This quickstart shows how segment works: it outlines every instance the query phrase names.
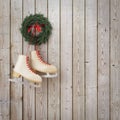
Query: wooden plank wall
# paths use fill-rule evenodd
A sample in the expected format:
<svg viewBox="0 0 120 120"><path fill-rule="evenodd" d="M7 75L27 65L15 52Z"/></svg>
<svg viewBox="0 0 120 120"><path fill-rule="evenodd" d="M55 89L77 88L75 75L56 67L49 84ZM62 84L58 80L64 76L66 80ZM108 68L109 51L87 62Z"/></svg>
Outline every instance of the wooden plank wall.
<svg viewBox="0 0 120 120"><path fill-rule="evenodd" d="M0 0L0 120L120 120L120 34L120 0ZM25 16L33 13L43 13L47 17L48 17L53 27L53 31L48 43L40 46L39 48L42 53L43 58L50 63L56 65L58 69L58 77L51 79L43 79L43 82L41 88L34 88L17 84L9 83L8 80L11 76L12 69L15 65L18 55L26 53L26 48L27 44L22 37L19 30L21 23ZM35 48L32 45L30 49L31 51ZM21 82L24 78L20 78Z"/></svg>

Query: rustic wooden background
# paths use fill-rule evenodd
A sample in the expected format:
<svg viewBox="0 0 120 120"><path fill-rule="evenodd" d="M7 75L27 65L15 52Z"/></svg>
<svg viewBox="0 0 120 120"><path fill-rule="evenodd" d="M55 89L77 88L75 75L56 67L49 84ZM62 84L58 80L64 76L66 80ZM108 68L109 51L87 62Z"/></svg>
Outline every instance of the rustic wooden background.
<svg viewBox="0 0 120 120"><path fill-rule="evenodd" d="M120 0L0 0L0 120L120 120ZM31 13L38 13L40 12L44 14L44 15L48 17L53 26L53 33L48 43L40 47L41 52L44 59L57 66L59 73L57 78L53 79L44 79L43 83L41 88L29 88L29 87L11 83L8 82L12 70L16 62L19 53L20 54L25 53L27 43L23 40L19 30L21 23L25 16ZM31 51L33 48L31 46Z"/></svg>

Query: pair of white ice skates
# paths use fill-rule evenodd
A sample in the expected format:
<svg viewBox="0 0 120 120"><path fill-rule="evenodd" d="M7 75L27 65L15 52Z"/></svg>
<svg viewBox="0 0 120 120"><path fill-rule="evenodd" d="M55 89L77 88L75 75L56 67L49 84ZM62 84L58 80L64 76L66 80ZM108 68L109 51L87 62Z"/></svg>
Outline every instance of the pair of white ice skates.
<svg viewBox="0 0 120 120"><path fill-rule="evenodd" d="M37 84L40 85L42 81L42 77L51 78L56 77L57 75L57 68L53 65L47 63L43 61L43 60L41 56L39 51L38 50L34 50L33 52L32 50L30 57L28 56L23 55L19 55L17 62L13 70L13 77L18 78L21 76L25 78L26 80ZM38 73L42 73L41 75Z"/></svg>

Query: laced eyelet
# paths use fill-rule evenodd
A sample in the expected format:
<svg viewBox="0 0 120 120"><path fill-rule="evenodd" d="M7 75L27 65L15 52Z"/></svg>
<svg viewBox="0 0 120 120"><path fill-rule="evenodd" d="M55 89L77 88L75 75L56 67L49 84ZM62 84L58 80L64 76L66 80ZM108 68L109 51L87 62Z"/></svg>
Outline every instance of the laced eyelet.
<svg viewBox="0 0 120 120"><path fill-rule="evenodd" d="M51 65L46 62L42 60L44 59L42 58L39 51L36 51L37 56L39 61L46 65L46 66Z"/></svg>
<svg viewBox="0 0 120 120"><path fill-rule="evenodd" d="M28 69L33 73L35 73L35 72L31 67L29 63L29 57L27 55L26 60L26 64Z"/></svg>

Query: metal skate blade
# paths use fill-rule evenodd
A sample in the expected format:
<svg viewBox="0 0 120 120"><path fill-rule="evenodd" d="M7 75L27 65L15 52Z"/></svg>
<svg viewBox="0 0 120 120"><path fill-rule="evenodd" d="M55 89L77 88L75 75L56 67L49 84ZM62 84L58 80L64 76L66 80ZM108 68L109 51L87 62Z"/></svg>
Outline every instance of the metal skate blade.
<svg viewBox="0 0 120 120"><path fill-rule="evenodd" d="M46 78L53 78L57 77L57 73L55 74L51 74L47 73L46 75L41 75L41 77Z"/></svg>
<svg viewBox="0 0 120 120"><path fill-rule="evenodd" d="M10 79L7 81L20 84L24 85L24 82L20 80L16 79Z"/></svg>
<svg viewBox="0 0 120 120"><path fill-rule="evenodd" d="M22 81L17 79L9 79L10 82L14 82L13 83L22 85L30 87L35 87L36 88L41 87L41 83L34 83L26 80Z"/></svg>

